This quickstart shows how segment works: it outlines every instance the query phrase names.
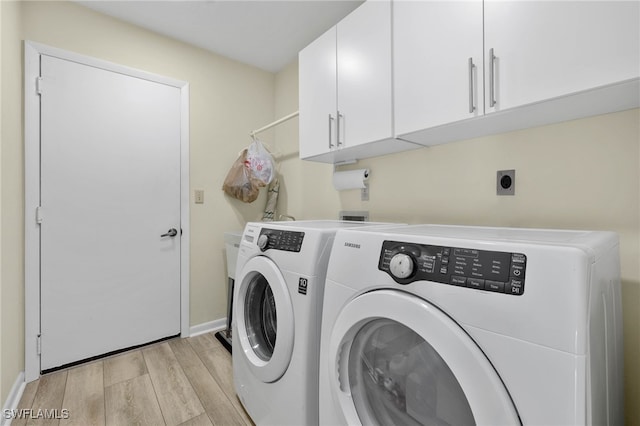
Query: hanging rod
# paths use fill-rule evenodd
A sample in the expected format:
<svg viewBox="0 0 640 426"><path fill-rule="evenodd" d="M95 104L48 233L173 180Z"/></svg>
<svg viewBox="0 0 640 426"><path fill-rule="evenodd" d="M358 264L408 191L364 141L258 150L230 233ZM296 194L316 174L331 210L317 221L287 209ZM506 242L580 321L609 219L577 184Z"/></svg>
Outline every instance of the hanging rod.
<svg viewBox="0 0 640 426"><path fill-rule="evenodd" d="M264 131L269 129L286 121L295 117L299 115L299 111L295 111L297 112L292 113L273 122L263 127L256 130L251 131L249 134L252 138L257 134Z"/></svg>

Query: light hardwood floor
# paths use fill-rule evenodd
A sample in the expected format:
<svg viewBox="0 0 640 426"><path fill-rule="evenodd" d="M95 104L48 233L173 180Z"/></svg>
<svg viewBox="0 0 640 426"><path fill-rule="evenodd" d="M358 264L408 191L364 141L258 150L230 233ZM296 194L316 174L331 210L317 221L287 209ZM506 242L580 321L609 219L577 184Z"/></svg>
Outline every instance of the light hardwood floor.
<svg viewBox="0 0 640 426"><path fill-rule="evenodd" d="M211 332L200 336L184 339L177 338L45 375L38 380L27 384L18 407L27 416L13 420L12 426L34 425L123 426L136 425L167 426L234 425L253 426L253 422L246 413L235 394L232 375L231 356ZM55 419L45 419L44 412L38 410L47 410Z"/></svg>

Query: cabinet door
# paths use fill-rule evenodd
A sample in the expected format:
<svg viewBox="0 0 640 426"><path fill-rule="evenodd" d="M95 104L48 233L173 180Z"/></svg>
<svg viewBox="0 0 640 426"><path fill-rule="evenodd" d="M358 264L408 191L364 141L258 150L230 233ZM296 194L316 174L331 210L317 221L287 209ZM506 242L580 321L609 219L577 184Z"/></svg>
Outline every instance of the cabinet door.
<svg viewBox="0 0 640 426"><path fill-rule="evenodd" d="M385 1L367 1L337 24L337 38L339 135L338 135L340 147L349 147L393 137L392 120L391 34L391 1Z"/></svg>
<svg viewBox="0 0 640 426"><path fill-rule="evenodd" d="M300 158L306 158L328 152L337 145L336 134L337 122L336 111L336 31L334 27L318 38L299 53L299 138Z"/></svg>
<svg viewBox="0 0 640 426"><path fill-rule="evenodd" d="M493 48L495 56L494 74L496 106L486 112L506 109L572 93L639 76L640 53L640 18L639 1L516 1L484 0L485 34L485 56L488 77L490 64L489 49ZM487 78L485 101L488 106L490 83Z"/></svg>
<svg viewBox="0 0 640 426"><path fill-rule="evenodd" d="M474 117L483 114L483 41L482 0L468 1L397 1L393 4L395 115L395 130L398 135Z"/></svg>

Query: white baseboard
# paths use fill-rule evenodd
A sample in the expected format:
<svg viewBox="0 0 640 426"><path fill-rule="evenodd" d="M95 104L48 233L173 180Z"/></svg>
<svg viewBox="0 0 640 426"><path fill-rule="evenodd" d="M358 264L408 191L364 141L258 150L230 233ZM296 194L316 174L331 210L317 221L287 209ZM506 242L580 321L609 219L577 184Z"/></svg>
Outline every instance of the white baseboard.
<svg viewBox="0 0 640 426"><path fill-rule="evenodd" d="M205 323L200 324L190 327L190 337L192 337L210 332L216 332L225 329L227 324L227 317L223 318L212 321Z"/></svg>
<svg viewBox="0 0 640 426"><path fill-rule="evenodd" d="M10 426L12 419L10 414L12 410L16 410L20 401L26 385L25 380L25 376L24 372L20 372L10 391L10 392L3 406L3 410L0 419L0 426Z"/></svg>

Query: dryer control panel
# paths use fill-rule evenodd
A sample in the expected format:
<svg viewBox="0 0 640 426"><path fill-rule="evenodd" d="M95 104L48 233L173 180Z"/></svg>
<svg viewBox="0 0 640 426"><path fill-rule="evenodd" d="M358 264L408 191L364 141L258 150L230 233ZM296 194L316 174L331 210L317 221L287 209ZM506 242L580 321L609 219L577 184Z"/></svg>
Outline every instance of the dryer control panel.
<svg viewBox="0 0 640 426"><path fill-rule="evenodd" d="M515 253L481 250L467 248L438 246L399 242L395 241L384 241L378 265L379 270L386 272L399 284L409 284L413 282L423 280L458 286L468 287L473 289L517 295L523 295L525 286L526 262L526 256L521 253Z"/></svg>
<svg viewBox="0 0 640 426"><path fill-rule="evenodd" d="M271 249L295 252L300 252L304 236L304 232L290 231L265 228L262 228L257 242L258 247L263 251Z"/></svg>

